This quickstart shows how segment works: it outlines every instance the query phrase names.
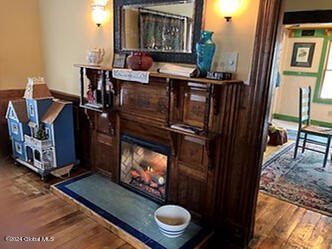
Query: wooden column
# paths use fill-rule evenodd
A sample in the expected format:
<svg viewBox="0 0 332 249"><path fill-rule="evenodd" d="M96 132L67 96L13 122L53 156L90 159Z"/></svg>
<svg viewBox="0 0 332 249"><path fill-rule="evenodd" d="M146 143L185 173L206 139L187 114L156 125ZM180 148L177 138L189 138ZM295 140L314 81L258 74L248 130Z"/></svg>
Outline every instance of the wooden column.
<svg viewBox="0 0 332 249"><path fill-rule="evenodd" d="M240 111L237 117L233 117L230 113L225 114L222 130L221 134L223 138L220 146L219 151L223 156L220 161L219 169L217 173L217 185L221 187L222 191L215 194L217 200L214 218L218 220L217 222L220 234L219 238L223 237L235 242L245 248L253 237L255 212L261 169L263 150L266 133L267 115L270 105L271 93L270 78L273 54L276 38L278 23L280 19L283 1L275 0L261 0L260 4L253 58L249 85L244 87L244 90L241 95ZM231 91L237 91L234 87Z"/></svg>

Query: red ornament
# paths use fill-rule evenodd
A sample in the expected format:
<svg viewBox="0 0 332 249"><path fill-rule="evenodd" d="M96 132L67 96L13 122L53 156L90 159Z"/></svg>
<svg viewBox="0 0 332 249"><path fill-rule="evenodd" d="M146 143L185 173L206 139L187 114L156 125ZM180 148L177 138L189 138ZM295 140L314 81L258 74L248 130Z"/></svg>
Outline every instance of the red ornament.
<svg viewBox="0 0 332 249"><path fill-rule="evenodd" d="M94 103L95 101L94 94L92 89L89 89L87 92L87 99L89 103Z"/></svg>
<svg viewBox="0 0 332 249"><path fill-rule="evenodd" d="M127 57L127 64L129 67L130 68L134 70L138 70L147 71L152 66L153 62L153 60L149 54L145 52L132 52L130 56Z"/></svg>

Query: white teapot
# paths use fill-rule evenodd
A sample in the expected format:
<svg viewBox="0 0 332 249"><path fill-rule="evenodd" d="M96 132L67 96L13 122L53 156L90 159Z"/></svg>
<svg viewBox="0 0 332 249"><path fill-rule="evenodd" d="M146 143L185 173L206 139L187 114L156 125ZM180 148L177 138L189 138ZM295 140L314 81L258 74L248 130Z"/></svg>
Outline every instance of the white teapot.
<svg viewBox="0 0 332 249"><path fill-rule="evenodd" d="M96 49L89 50L87 54L87 60L90 65L99 65L103 60L104 55L106 50L98 48L100 49L94 48Z"/></svg>

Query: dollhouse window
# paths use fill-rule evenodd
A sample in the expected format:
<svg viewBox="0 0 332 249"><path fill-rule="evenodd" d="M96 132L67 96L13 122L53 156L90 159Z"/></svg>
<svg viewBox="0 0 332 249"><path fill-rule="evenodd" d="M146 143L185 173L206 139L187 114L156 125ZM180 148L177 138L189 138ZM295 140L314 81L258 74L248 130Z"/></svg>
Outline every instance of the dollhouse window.
<svg viewBox="0 0 332 249"><path fill-rule="evenodd" d="M35 160L40 161L41 161L41 155L39 151L37 150L34 151Z"/></svg>
<svg viewBox="0 0 332 249"><path fill-rule="evenodd" d="M33 118L34 114L34 109L32 104L30 104L29 107L30 116L32 116Z"/></svg>
<svg viewBox="0 0 332 249"><path fill-rule="evenodd" d="M13 119L17 119L16 118L14 111L11 109L9 117Z"/></svg>
<svg viewBox="0 0 332 249"><path fill-rule="evenodd" d="M12 123L12 133L17 134L18 134L18 127L16 123Z"/></svg>
<svg viewBox="0 0 332 249"><path fill-rule="evenodd" d="M48 140L50 137L50 129L46 127L45 129L45 133L46 133Z"/></svg>
<svg viewBox="0 0 332 249"><path fill-rule="evenodd" d="M17 143L15 143L16 152L20 154L22 154L22 148L21 144Z"/></svg>

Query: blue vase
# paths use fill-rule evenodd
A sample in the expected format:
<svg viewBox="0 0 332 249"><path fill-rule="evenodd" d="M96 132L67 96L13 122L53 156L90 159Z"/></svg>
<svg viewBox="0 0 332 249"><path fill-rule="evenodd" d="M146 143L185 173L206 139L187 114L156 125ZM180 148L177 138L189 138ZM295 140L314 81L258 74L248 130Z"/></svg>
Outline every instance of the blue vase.
<svg viewBox="0 0 332 249"><path fill-rule="evenodd" d="M202 31L201 33L201 37L200 41L196 44L197 66L200 72L200 76L206 77L208 71L210 70L213 57L215 52L216 46L212 39L213 32L207 31Z"/></svg>

